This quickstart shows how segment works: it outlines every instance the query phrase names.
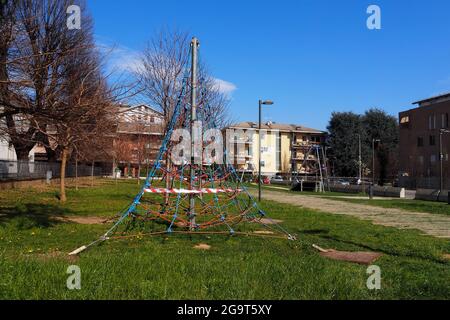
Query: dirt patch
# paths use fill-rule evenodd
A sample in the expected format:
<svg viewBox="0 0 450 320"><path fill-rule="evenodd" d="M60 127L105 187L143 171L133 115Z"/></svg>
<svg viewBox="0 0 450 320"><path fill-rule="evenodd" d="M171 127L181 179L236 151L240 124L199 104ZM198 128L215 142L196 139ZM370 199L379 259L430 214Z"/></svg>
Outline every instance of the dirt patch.
<svg viewBox="0 0 450 320"><path fill-rule="evenodd" d="M199 244L193 247L196 249L201 250L210 250L211 248L211 246L210 245L201 243L202 244Z"/></svg>
<svg viewBox="0 0 450 320"><path fill-rule="evenodd" d="M270 219L264 218L259 221L262 223L268 225L272 225L284 223L283 222L282 220Z"/></svg>
<svg viewBox="0 0 450 320"><path fill-rule="evenodd" d="M104 224L106 223L110 220L103 217L75 217L69 216L71 217L65 217L57 218L57 220L65 222L70 222L87 225Z"/></svg>
<svg viewBox="0 0 450 320"><path fill-rule="evenodd" d="M270 231L254 231L255 234L268 235L274 234L274 232Z"/></svg>
<svg viewBox="0 0 450 320"><path fill-rule="evenodd" d="M370 265L382 256L382 253L370 252L348 252L344 251L328 250L328 252L321 252L320 255L327 258L334 260L350 262L366 265Z"/></svg>
<svg viewBox="0 0 450 320"><path fill-rule="evenodd" d="M61 259L71 263L76 262L79 260L79 256L69 256L67 253L59 251L53 251L51 252L45 253L31 254L27 254L26 257L29 258L38 260L44 262L57 259Z"/></svg>

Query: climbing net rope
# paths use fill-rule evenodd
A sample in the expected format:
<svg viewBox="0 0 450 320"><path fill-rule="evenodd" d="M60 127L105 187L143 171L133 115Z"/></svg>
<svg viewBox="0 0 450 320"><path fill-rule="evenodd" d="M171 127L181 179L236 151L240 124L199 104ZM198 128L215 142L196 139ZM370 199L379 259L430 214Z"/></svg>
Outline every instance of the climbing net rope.
<svg viewBox="0 0 450 320"><path fill-rule="evenodd" d="M279 224L273 222L257 204L242 182L234 167L228 162L225 150L223 164L211 163L191 164L187 162L181 165L170 165L169 158L175 142L171 140L173 132L177 128L191 129L190 105L188 101L189 72L187 67L181 86L180 92L171 119L168 124L159 152L142 188L129 205L120 213L110 229L97 240L70 253L77 254L95 244L111 239L122 239L144 235L179 234L216 234L264 236L294 240L293 236ZM203 130L216 127L210 106L206 103L198 107L197 120L203 122ZM253 231L260 226L266 227L266 233L258 233ZM203 89L200 82L199 86L201 94ZM191 217L195 213L195 220Z"/></svg>

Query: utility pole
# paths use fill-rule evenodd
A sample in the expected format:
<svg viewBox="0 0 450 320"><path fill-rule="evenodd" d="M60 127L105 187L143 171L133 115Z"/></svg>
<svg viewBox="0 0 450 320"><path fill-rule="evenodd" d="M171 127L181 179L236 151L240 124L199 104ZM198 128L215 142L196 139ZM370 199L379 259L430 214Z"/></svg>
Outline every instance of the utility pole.
<svg viewBox="0 0 450 320"><path fill-rule="evenodd" d="M261 151L262 145L262 140L261 136L262 126L262 106L265 105L273 105L274 103L273 101L269 100L259 100L259 125L258 127L259 131L258 135L259 139L258 150L259 148L258 155L258 185L258 199L260 203L262 198L261 192L262 178L261 170L262 166L262 158L261 160L262 154L262 149Z"/></svg>
<svg viewBox="0 0 450 320"><path fill-rule="evenodd" d="M359 168L359 180L361 184L362 182L362 151L361 140L361 136L362 135L358 134L359 142L359 158L358 162Z"/></svg>
<svg viewBox="0 0 450 320"><path fill-rule="evenodd" d="M443 169L443 162L444 158L443 149L443 135L446 133L450 133L450 130L445 129L441 129L439 133L439 151L440 171L440 192L441 194L444 188Z"/></svg>
<svg viewBox="0 0 450 320"><path fill-rule="evenodd" d="M194 166L195 162L195 143L194 138L198 136L195 132L195 123L197 119L197 107L196 103L197 77L197 51L199 44L198 39L194 37L191 42L191 149L190 184L192 189L194 187L195 179L195 170ZM190 230L194 232L196 224L195 201L195 195L191 194L190 197L190 214L189 218L190 222Z"/></svg>
<svg viewBox="0 0 450 320"><path fill-rule="evenodd" d="M261 202L262 195L261 194L261 183L262 185L261 178L262 180L261 173L262 162L261 158L262 154L261 147L262 138L261 140L262 122L262 100L259 100L259 123L258 130L259 128L258 136L259 140L258 145L258 151L259 149L258 156L258 201Z"/></svg>
<svg viewBox="0 0 450 320"><path fill-rule="evenodd" d="M372 139L372 185L375 185L375 142L379 143L382 141L379 139Z"/></svg>

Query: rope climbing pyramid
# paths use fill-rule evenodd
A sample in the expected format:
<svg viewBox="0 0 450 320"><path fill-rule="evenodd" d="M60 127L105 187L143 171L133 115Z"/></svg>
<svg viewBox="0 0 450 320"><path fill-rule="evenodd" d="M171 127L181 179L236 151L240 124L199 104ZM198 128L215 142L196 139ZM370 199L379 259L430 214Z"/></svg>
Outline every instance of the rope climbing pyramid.
<svg viewBox="0 0 450 320"><path fill-rule="evenodd" d="M197 67L197 58L198 40L193 37L190 49L191 67L187 69L171 119L168 124L159 152L142 188L128 207L121 212L111 228L98 239L88 245L76 249L69 255L76 255L96 244L113 239L121 239L146 235L179 234L212 234L265 236L294 240L296 239L279 224L270 219L258 205L246 188L232 164L227 159L227 152L211 161L201 156L205 150L203 146L205 131L215 127L215 123L211 120L211 108L207 105L197 106L196 96L198 91ZM189 132L192 139L186 151L176 149L180 141L173 132L179 128ZM194 136L202 136L200 147L196 146ZM174 154L181 157L182 161L173 161ZM201 123L200 135L196 123ZM257 229L264 226L264 232Z"/></svg>

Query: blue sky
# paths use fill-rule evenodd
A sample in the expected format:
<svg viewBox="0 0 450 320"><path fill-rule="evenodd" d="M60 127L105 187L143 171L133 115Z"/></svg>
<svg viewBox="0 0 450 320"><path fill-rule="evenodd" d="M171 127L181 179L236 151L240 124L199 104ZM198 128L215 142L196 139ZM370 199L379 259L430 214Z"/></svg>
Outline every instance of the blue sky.
<svg viewBox="0 0 450 320"><path fill-rule="evenodd" d="M88 6L94 18L96 36L99 42L116 44L120 50L113 56L116 64L132 64L137 52L143 48L154 32L164 27L175 28L189 32L201 40L201 54L215 77L226 82L232 98L231 111L235 120L257 120L257 103L259 98L275 100L276 105L264 109L264 120L299 124L325 130L332 111L347 111L362 112L371 107L379 107L394 115L401 111L412 107L414 101L450 90L450 25L447 18L450 13L450 0L371 0L351 0L241 1L166 1L132 0L125 1L89 0ZM382 30L367 30L367 7L372 4L380 5L382 15Z"/></svg>

